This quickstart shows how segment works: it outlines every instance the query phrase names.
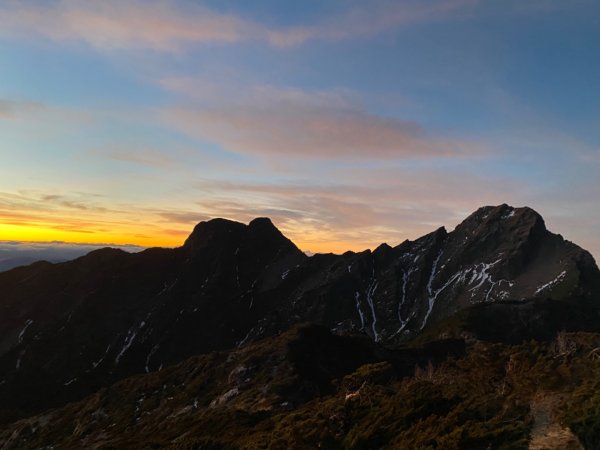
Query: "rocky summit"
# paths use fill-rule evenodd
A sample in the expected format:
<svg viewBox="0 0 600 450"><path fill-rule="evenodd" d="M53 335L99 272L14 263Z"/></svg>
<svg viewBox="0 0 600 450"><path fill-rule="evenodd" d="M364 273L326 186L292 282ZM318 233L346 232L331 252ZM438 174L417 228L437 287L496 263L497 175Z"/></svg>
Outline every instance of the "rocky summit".
<svg viewBox="0 0 600 450"><path fill-rule="evenodd" d="M116 393L128 388L131 375L148 388L139 394L149 399L172 372L181 380L190 378L182 372L195 365L223 367L214 377L231 376L236 371L227 358L238 358L247 348L260 353L266 341L286 349L255 359L262 371L265 358L289 380L273 391L248 382L252 389L265 389L264 396L292 406L336 390L335 385L362 365L388 361L397 379L413 371L415 365L441 360L439 354L405 349L417 342L445 342L443 354L461 355L457 342L484 341L515 345L529 339L553 340L559 332L600 331L600 272L590 253L546 229L543 218L531 209L500 205L480 208L450 232L441 228L416 240L357 253L305 255L266 218L257 218L247 225L219 218L198 224L181 248L151 248L137 254L106 248L65 263L39 262L0 273L0 421L10 432L12 449L42 444L43 438L27 441L10 423L30 423L24 418L77 400L83 409L90 395L109 396L105 390L118 381ZM239 395L241 387L202 378L212 396L203 394L201 405L212 408ZM296 327L305 323L315 324L323 350ZM86 432L70 430L73 448L83 444ZM297 351L288 350L304 346L317 359L303 362ZM253 365L246 361L234 378L243 378ZM61 414L55 412L34 420L50 423ZM344 362L334 357L339 351L348 356ZM276 401L265 401L265 408L271 410ZM91 427L89 416L78 421ZM181 408L190 406L180 398ZM251 413L262 409L257 403Z"/></svg>

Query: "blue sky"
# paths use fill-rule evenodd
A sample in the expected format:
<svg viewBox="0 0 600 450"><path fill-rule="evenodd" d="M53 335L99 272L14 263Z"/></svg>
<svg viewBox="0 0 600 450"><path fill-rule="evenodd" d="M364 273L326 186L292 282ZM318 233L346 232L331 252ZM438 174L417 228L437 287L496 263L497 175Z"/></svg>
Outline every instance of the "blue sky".
<svg viewBox="0 0 600 450"><path fill-rule="evenodd" d="M274 1L4 1L0 6L0 240L107 242L144 245L179 245L197 221L218 216L244 221L266 214L305 251L357 250L416 237L444 224L451 229L478 206L503 203L531 206L544 216L549 227L600 256L600 178L600 5L594 1L525 1L431 0L422 1L354 0L286 2Z"/></svg>

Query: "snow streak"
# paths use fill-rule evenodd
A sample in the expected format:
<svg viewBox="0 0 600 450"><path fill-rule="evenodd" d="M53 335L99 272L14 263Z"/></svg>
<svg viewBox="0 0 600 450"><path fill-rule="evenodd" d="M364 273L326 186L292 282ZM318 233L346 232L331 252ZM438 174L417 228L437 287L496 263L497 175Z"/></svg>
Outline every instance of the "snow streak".
<svg viewBox="0 0 600 450"><path fill-rule="evenodd" d="M16 362L16 370L19 370L21 365L22 359L26 351L27 350L22 350L19 354L18 358Z"/></svg>
<svg viewBox="0 0 600 450"><path fill-rule="evenodd" d="M125 352L129 349L137 335L138 331L142 329L145 325L145 321L141 321L139 328L137 330L133 331L133 329L129 329L127 335L125 339L125 343L120 352L115 359L115 364L118 364L121 358Z"/></svg>
<svg viewBox="0 0 600 450"><path fill-rule="evenodd" d="M23 342L24 337L25 333L28 328L33 322L33 320L29 319L28 319L25 324L24 328L21 331L18 336L18 340L19 344Z"/></svg>
<svg viewBox="0 0 600 450"><path fill-rule="evenodd" d="M159 344L156 344L151 350L147 356L145 363L145 372L148 373L150 372L149 367L150 361L155 352L158 350L159 346Z"/></svg>
<svg viewBox="0 0 600 450"><path fill-rule="evenodd" d="M109 350L111 346L111 344L109 344L106 349L102 357L97 361L92 363L93 368L95 369L104 359L108 353Z"/></svg>
<svg viewBox="0 0 600 450"><path fill-rule="evenodd" d="M356 307L361 321L361 330L364 329L365 325L365 323L364 316L360 307L360 293L357 291L355 294Z"/></svg>
<svg viewBox="0 0 600 450"><path fill-rule="evenodd" d="M421 325L420 329L423 329L431 313L436 300L437 296L441 290L440 290L434 294L433 292L432 285L434 279L437 272L437 266L440 259L442 255L442 251L441 249L437 256L433 262L430 276L427 284L428 302L428 309Z"/></svg>
<svg viewBox="0 0 600 450"><path fill-rule="evenodd" d="M373 258L371 281L366 293L367 301L371 310L372 320L371 327L374 339L377 343L380 339L376 329L377 318L376 316L373 298L379 284L375 277L375 262Z"/></svg>
<svg viewBox="0 0 600 450"><path fill-rule="evenodd" d="M405 321L402 317L402 308L405 303L406 299L406 292L407 286L410 276L416 269L412 268L409 271L403 270L402 287L402 296L398 305L398 317L400 324L400 326L397 332L398 333L404 330L404 329L408 323L414 315L414 311Z"/></svg>
<svg viewBox="0 0 600 450"><path fill-rule="evenodd" d="M551 288L556 284L563 280L566 275L566 271L563 270L559 275L549 282L541 286L535 291L535 295L536 295L545 290Z"/></svg>

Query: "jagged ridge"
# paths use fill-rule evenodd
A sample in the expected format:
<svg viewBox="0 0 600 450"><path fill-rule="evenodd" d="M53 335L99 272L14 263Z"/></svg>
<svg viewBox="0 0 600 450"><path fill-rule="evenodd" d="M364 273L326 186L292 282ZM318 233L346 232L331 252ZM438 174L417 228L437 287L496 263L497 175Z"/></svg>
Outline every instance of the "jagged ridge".
<svg viewBox="0 0 600 450"><path fill-rule="evenodd" d="M382 245L373 251L307 257L267 219L257 219L247 225L222 219L199 223L180 249L150 249L135 255L112 249L98 250L76 260L59 264L36 264L0 274L0 374L0 396L3 421L79 398L130 374L155 371L193 355L239 346L286 330L294 324L308 321L322 324L337 332L363 332L374 340L389 345L409 339L473 305L510 301L588 299L594 309L600 275L591 254L547 231L542 218L533 209L501 206L480 208L449 233L443 227L415 241L406 241L395 247Z"/></svg>

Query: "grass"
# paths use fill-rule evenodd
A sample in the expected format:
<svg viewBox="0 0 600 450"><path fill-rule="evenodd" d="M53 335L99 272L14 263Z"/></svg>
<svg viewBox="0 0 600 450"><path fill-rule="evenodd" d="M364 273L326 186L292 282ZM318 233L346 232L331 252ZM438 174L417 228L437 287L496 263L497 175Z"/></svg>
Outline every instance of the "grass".
<svg viewBox="0 0 600 450"><path fill-rule="evenodd" d="M40 448L51 443L58 448L161 448L189 450L253 449L297 449L314 448L354 450L365 449L527 449L535 419L530 406L535 400L547 395L560 400L556 405L556 416L563 426L569 427L587 449L600 449L600 333L562 333L552 342L529 341L516 345L474 342L464 357L448 359L440 364L416 366L411 376L401 376L387 360L365 364L333 380L327 391L319 390L296 371L290 357L290 336L284 336L229 353L224 352L191 359L180 365L147 375L130 378L81 401L63 407L46 426L39 417L27 419L0 430L0 440L7 441L6 448ZM238 394L217 405L212 402L234 387L240 389ZM324 379L318 378L314 383L321 385ZM336 372L325 367L324 373Z"/></svg>

